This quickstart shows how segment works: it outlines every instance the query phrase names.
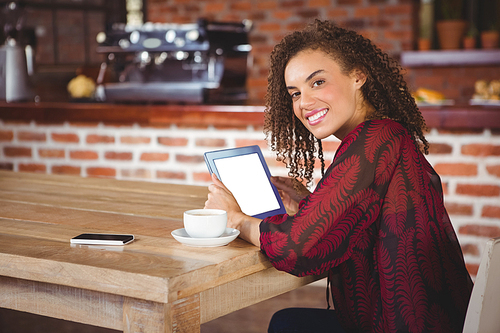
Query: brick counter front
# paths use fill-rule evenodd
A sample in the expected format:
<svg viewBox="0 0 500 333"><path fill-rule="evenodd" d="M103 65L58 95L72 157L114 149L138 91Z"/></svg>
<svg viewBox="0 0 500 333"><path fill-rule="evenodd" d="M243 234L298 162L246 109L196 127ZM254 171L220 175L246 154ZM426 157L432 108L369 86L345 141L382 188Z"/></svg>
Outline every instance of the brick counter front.
<svg viewBox="0 0 500 333"><path fill-rule="evenodd" d="M79 175L85 177L111 177L120 179L203 185L209 184L209 177L202 153L212 150L256 144L261 147L273 174L286 175L287 171L282 164L275 161L274 154L268 149L262 129L264 115L262 106L176 106L85 104L0 104L0 168L16 171ZM486 107L456 107L452 108L421 108L430 130L426 137L431 144L429 160L443 180L446 206L460 239L469 269L472 275L476 273L485 241L490 237L500 236L500 108ZM332 138L324 141L326 160L332 160L339 141Z"/></svg>

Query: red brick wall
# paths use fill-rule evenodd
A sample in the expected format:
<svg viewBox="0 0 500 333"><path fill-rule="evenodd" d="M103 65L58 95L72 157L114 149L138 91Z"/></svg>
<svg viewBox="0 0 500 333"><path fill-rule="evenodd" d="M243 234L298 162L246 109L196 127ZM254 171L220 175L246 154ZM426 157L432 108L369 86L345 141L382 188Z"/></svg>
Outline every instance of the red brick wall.
<svg viewBox="0 0 500 333"><path fill-rule="evenodd" d="M401 51L416 49L416 39L418 28L418 1L406 0L382 1L340 0L256 0L252 1L230 0L201 1L195 0L149 0L148 5L148 19L153 22L173 22L178 23L195 22L197 18L204 17L212 20L231 21L252 20L255 26L249 35L253 49L254 65L250 71L247 85L250 97L249 104L262 105L266 89L266 81L268 69L268 56L274 45L288 32L301 28L307 23L316 18L333 20L343 27L353 29L372 40L376 44L397 59ZM455 104L467 105L474 92L474 82L480 79L491 80L500 78L500 66L491 66L479 67L474 66L460 68L454 67L432 68L408 68L406 79L412 91L420 87L438 90L444 93L446 98L455 100Z"/></svg>
<svg viewBox="0 0 500 333"><path fill-rule="evenodd" d="M115 126L93 123L44 124L15 122L0 122L0 168L17 171L75 175L87 177L110 177L120 179L203 185L209 184L209 177L202 154L209 150L256 144L262 148L272 174L285 176L287 172L282 163L275 160L275 155L268 150L261 127L226 128L171 126L145 127L135 124L124 126ZM431 145L428 159L440 175L443 183L446 206L461 243L469 270L474 276L477 270L485 241L490 237L500 236L500 131L483 130L475 131L449 131L432 129L427 137ZM324 140L325 159L331 162L339 142L335 139ZM317 169L316 178L321 177Z"/></svg>
<svg viewBox="0 0 500 333"><path fill-rule="evenodd" d="M238 0L214 0L210 1L188 0L148 0L148 20L154 22L185 23L195 22L198 18L203 17L211 20L226 21L241 21L245 19L251 19L254 25L250 35L250 39L253 49L254 65L249 73L248 86L250 98L249 104L262 105L267 83L268 57L274 45L288 32L301 28L307 23L316 18L325 19L333 19L341 26L354 29L371 39L384 50L393 54L397 54L403 50L409 50L413 48L413 41L415 6L415 2L407 0L397 0L389 2L350 0L256 0L252 1Z"/></svg>
<svg viewBox="0 0 500 333"><path fill-rule="evenodd" d="M442 179L444 190L446 207L459 237L469 271L474 275L477 271L480 257L486 239L500 236L500 132L487 130L483 131L453 131L433 129L426 137L431 143L430 152L428 159Z"/></svg>

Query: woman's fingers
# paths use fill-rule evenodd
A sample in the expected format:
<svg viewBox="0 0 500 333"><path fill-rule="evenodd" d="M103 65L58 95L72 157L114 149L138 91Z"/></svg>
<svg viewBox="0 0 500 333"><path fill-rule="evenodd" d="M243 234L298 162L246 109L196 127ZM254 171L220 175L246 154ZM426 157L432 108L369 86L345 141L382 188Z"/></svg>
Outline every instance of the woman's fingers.
<svg viewBox="0 0 500 333"><path fill-rule="evenodd" d="M293 185L290 178L286 177L274 176L271 177L271 182L280 190L287 192L293 191Z"/></svg>
<svg viewBox="0 0 500 333"><path fill-rule="evenodd" d="M296 180L292 178L287 177L273 176L271 180L278 190L280 190L289 195L292 200L299 202L306 196L310 194L310 192L303 184Z"/></svg>
<svg viewBox="0 0 500 333"><path fill-rule="evenodd" d="M225 185L219 180L215 173L212 173L211 176L212 181L215 185L223 188L226 189Z"/></svg>
<svg viewBox="0 0 500 333"><path fill-rule="evenodd" d="M208 195L208 199L205 203L205 208L213 208L226 210L229 214L233 212L240 212L241 210L236 200L232 194L225 186L216 176L215 174L212 174L212 179L213 183L208 186L209 193Z"/></svg>

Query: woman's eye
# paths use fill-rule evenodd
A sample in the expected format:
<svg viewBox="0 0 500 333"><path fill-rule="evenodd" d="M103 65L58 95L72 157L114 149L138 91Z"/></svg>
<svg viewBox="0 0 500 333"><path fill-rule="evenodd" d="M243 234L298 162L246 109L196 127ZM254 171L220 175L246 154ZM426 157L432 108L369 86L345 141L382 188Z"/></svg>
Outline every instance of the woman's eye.
<svg viewBox="0 0 500 333"><path fill-rule="evenodd" d="M300 94L300 92L294 92L289 95L293 98L291 99L297 98Z"/></svg>
<svg viewBox="0 0 500 333"><path fill-rule="evenodd" d="M324 80L318 80L314 82L313 85L314 86L318 86L323 84L324 82Z"/></svg>

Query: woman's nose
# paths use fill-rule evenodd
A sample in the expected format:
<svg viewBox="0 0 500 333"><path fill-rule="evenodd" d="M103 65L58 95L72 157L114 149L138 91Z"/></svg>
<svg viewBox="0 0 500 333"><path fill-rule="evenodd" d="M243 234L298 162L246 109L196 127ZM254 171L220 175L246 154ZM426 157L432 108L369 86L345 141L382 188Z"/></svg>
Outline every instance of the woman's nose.
<svg viewBox="0 0 500 333"><path fill-rule="evenodd" d="M306 93L302 92L300 97L300 107L303 109L308 109L314 104L314 100L311 94Z"/></svg>

